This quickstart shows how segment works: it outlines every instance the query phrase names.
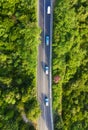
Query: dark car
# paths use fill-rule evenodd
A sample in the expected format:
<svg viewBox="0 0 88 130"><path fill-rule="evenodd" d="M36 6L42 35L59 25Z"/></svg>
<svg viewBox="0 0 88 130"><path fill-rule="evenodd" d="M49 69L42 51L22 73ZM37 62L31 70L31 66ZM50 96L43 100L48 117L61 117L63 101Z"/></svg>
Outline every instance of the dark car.
<svg viewBox="0 0 88 130"><path fill-rule="evenodd" d="M45 97L44 102L45 102L45 106L49 106L49 101L48 97Z"/></svg>
<svg viewBox="0 0 88 130"><path fill-rule="evenodd" d="M49 68L46 64L45 67L45 72L47 76L49 73Z"/></svg>

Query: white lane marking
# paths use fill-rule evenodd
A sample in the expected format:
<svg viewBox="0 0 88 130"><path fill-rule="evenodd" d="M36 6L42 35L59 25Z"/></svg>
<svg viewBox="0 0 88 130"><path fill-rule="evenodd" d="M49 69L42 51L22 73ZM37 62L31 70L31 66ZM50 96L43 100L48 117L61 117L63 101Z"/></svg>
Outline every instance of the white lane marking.
<svg viewBox="0 0 88 130"><path fill-rule="evenodd" d="M44 0L44 48L43 49L44 49L44 55L43 55L44 64L45 64L45 0ZM46 112L45 112L46 107L45 107L45 104L44 104L44 130L46 130ZM45 72L43 71L43 92L44 92L44 94L45 94L45 88L46 86L45 86L45 77L46 75L45 75ZM45 95L44 95L45 96ZM45 97L44 98L45 98Z"/></svg>
<svg viewBox="0 0 88 130"><path fill-rule="evenodd" d="M43 47L44 51L44 58L43 56L44 63L45 65L45 0L44 1L44 49ZM45 72L44 74L44 86L45 84ZM45 92L45 85L44 87L44 94Z"/></svg>

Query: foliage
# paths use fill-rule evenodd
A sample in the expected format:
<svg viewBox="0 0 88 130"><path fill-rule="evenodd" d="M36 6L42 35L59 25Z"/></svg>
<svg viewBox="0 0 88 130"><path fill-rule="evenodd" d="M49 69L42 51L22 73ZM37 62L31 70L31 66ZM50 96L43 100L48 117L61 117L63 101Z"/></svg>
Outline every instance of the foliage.
<svg viewBox="0 0 88 130"><path fill-rule="evenodd" d="M36 10L36 4L35 6L36 0L1 0L0 3L0 129L4 130L5 129L11 130L11 128L16 130L19 129L19 123L22 119L21 114L23 111L26 115L27 113L26 109L28 110L31 118L32 123L34 120L34 114L37 118L39 114L40 113L38 104L36 100L36 93L35 89L36 83L36 67L37 61L36 63L37 57L37 49L39 42L40 29L39 29L37 25ZM13 123L6 123L10 121L11 119ZM16 128L14 124L14 123L16 122ZM31 102L35 102L32 105Z"/></svg>
<svg viewBox="0 0 88 130"><path fill-rule="evenodd" d="M53 107L58 116L62 115L63 122L63 126L62 129L65 130L76 130L81 129L79 130L84 130L88 129L88 106L87 108L88 100L87 101L88 93L88 4L87 0L60 0L56 0L56 2L54 12L54 23L53 44L53 76L57 75L57 74L62 78L56 86L53 82L53 97L54 101L53 103ZM59 119L55 125L55 130L59 130ZM54 118L57 118L56 114Z"/></svg>

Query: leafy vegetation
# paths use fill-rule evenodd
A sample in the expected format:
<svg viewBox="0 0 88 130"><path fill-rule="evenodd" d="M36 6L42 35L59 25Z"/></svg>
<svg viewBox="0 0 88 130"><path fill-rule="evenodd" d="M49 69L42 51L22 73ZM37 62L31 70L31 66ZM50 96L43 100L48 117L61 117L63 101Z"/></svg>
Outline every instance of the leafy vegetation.
<svg viewBox="0 0 88 130"><path fill-rule="evenodd" d="M88 1L86 0L56 0L56 2L54 12L54 24L53 45L53 76L58 75L59 75L61 80L60 80L58 84L53 83L53 97L54 101L53 106L55 114L54 121L55 119L55 130L87 130L88 128L88 99L87 101L88 95Z"/></svg>
<svg viewBox="0 0 88 130"><path fill-rule="evenodd" d="M40 30L37 26L36 11L36 0L1 0L0 3L0 129L3 130L25 130L34 129L29 125L37 122L36 121L36 120L40 112L38 104L36 100L36 75L37 53L37 49L39 42L39 38ZM24 120L28 119L28 123L25 124L22 118L22 114L23 115L25 116Z"/></svg>

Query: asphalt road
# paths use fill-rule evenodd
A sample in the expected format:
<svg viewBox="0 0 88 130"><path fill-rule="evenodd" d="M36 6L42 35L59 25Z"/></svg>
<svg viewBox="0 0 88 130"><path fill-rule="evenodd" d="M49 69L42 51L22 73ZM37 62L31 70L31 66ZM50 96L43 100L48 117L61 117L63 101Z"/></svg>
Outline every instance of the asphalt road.
<svg viewBox="0 0 88 130"><path fill-rule="evenodd" d="M48 66L50 66L50 45L48 46L45 45L45 37L47 34L50 38L51 36L50 37L51 32L50 34L50 29L51 15L49 14L47 14L47 6L50 6L51 5L50 0L39 0L39 12L38 10L39 18L39 26L40 26L42 30L41 37L41 44L39 45L38 52L38 62L37 77L38 77L37 81L38 95L38 99L40 104L41 110L42 112L38 122L38 130L53 130L52 127L51 107L52 105L50 103L51 98L50 97L50 72L49 70L49 75L47 76L44 71L44 67L47 63ZM45 106L44 99L46 95L49 99L49 106Z"/></svg>

